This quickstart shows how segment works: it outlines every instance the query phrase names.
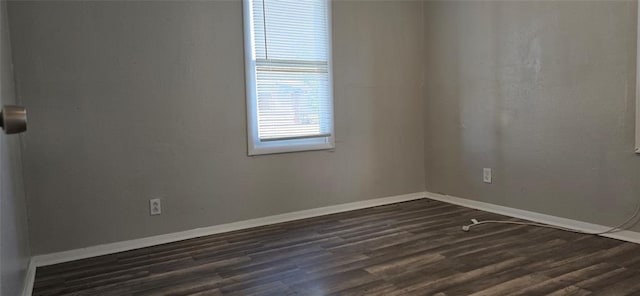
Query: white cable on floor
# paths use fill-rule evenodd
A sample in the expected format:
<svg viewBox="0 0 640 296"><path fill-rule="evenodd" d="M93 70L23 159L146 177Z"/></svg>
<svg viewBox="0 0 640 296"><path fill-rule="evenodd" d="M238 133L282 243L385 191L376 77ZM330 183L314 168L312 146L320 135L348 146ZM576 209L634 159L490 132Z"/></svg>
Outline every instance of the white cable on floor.
<svg viewBox="0 0 640 296"><path fill-rule="evenodd" d="M472 224L462 226L462 231L469 231L472 227L484 224L488 224L492 223L497 224L510 224L525 225L541 227L556 229L571 232L584 234L599 235L610 233L618 232L626 229L624 226L636 218L640 213L640 201L636 207L634 214L622 223L615 226L607 230L600 232L589 232L565 227L549 225L540 223L530 222L505 221L495 220L489 220L479 221L475 219L471 219Z"/></svg>

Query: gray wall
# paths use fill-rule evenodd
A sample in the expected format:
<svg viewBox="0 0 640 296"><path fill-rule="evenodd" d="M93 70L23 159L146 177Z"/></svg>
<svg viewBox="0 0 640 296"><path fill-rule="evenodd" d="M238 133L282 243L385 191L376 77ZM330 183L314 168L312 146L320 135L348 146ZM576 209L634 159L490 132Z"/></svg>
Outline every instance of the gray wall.
<svg viewBox="0 0 640 296"><path fill-rule="evenodd" d="M242 6L240 1L126 2L16 2L9 3L10 20L18 92L30 112L30 131L25 136L25 180L29 204L33 251L37 254L59 251L324 206L422 191L424 187L423 95L420 84L422 71L422 3L418 1L336 1L333 7L335 84L336 150L247 157L243 53ZM148 200L153 197L163 198L163 215L148 216Z"/></svg>
<svg viewBox="0 0 640 296"><path fill-rule="evenodd" d="M30 132L25 135L25 180L28 190L34 252L39 254L354 201L426 190L601 224L616 224L631 214L640 194L640 158L633 153L634 142L636 1L424 1L337 1L333 2L337 147L334 151L246 157L246 136L241 3L237 1L195 2L11 2L9 9L19 94L30 111ZM163 215L148 217L148 198L163 197ZM493 167L494 184L482 184L482 167Z"/></svg>
<svg viewBox="0 0 640 296"><path fill-rule="evenodd" d="M29 247L24 188L22 180L20 142L20 136L16 135L7 136L0 131L0 295L12 296L21 294L30 255ZM14 78L12 71L11 52L5 2L0 0L0 105L17 103L15 93Z"/></svg>
<svg viewBox="0 0 640 296"><path fill-rule="evenodd" d="M634 155L634 128L637 1L576 1L434 2L426 1L425 6L425 64L426 74L425 129L425 161L427 190L502 205L601 224L613 225L621 222L631 215L640 197L640 155ZM492 185L482 183L482 167L493 167L494 177Z"/></svg>

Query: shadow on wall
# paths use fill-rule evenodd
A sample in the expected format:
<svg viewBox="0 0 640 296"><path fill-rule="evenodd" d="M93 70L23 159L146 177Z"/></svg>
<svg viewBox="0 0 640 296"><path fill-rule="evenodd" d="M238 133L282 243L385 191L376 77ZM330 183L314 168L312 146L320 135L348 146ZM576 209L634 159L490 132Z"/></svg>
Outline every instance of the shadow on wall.
<svg viewBox="0 0 640 296"><path fill-rule="evenodd" d="M31 257L28 237L26 204L22 173L21 144L19 135L7 135L0 131L0 295L21 295L30 256ZM8 26L5 1L0 1L0 104L4 105L11 104L17 104L14 86L14 77L12 71L11 51L9 39Z"/></svg>

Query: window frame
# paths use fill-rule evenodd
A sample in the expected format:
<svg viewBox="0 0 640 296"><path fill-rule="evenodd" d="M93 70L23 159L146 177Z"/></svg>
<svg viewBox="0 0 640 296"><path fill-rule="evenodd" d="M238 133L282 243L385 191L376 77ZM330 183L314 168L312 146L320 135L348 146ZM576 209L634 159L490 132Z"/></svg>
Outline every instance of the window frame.
<svg viewBox="0 0 640 296"><path fill-rule="evenodd" d="M243 0L243 10L245 65L246 104L247 126L248 150L248 156L269 154L321 150L335 149L335 120L333 79L332 38L333 33L332 28L332 11L331 0L325 0L327 3L327 46L328 50L327 57L328 82L330 115L330 121L329 126L330 136L315 138L304 138L288 140L264 141L260 140L258 134L257 103L257 94L256 85L257 79L256 62L253 58L254 54L253 33L254 28L252 24L252 19L251 15L252 7L252 0Z"/></svg>

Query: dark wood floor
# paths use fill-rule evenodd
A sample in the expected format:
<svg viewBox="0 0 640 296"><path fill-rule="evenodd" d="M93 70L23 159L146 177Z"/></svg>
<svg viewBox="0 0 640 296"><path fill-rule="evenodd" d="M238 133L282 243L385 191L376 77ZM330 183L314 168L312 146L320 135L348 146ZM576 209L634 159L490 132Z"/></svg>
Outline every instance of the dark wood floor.
<svg viewBox="0 0 640 296"><path fill-rule="evenodd" d="M51 266L37 268L34 295L339 295L634 295L640 295L640 245L595 236L583 235L548 229L515 225L485 225L463 233L459 227L472 219L501 219L505 217L425 199L210 236Z"/></svg>

